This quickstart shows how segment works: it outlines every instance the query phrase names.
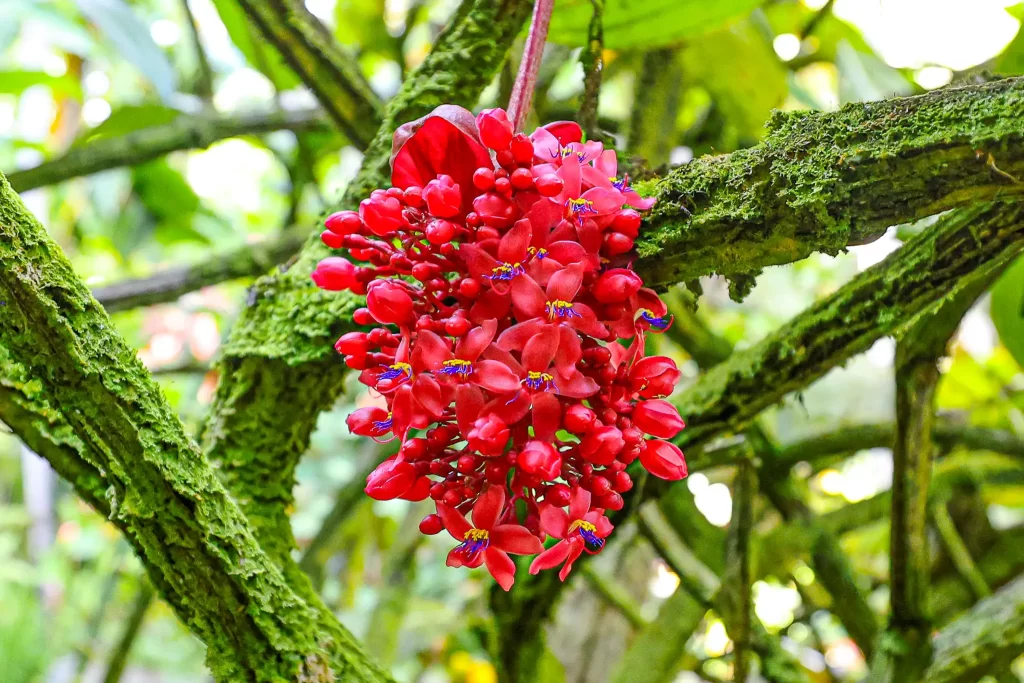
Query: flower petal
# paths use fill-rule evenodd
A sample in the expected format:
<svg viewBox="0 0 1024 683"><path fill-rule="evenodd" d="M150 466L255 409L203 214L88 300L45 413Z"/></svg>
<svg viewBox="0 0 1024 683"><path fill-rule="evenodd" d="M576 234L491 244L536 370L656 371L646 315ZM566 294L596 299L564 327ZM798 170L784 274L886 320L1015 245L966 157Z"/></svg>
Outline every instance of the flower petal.
<svg viewBox="0 0 1024 683"><path fill-rule="evenodd" d="M511 299L516 319L522 321L540 317L545 314L548 297L538 284L528 275L521 275L513 279L511 287Z"/></svg>
<svg viewBox="0 0 1024 683"><path fill-rule="evenodd" d="M436 506L438 514L445 528L454 539L460 542L465 540L466 533L473 528L462 513L457 510L439 502Z"/></svg>
<svg viewBox="0 0 1024 683"><path fill-rule="evenodd" d="M460 245L457 253L464 261L471 275L478 280L483 280L485 277L493 274L495 269L499 266L499 262L490 254L478 245L471 243L465 243Z"/></svg>
<svg viewBox="0 0 1024 683"><path fill-rule="evenodd" d="M504 591L509 591L514 583L514 577L516 566L509 556L504 552L493 547L489 547L483 553L485 562L488 570L492 576Z"/></svg>
<svg viewBox="0 0 1024 683"><path fill-rule="evenodd" d="M472 329L463 336L456 345L455 357L472 362L477 360L482 352L493 340L497 330L497 320L492 318L485 321L478 327Z"/></svg>
<svg viewBox="0 0 1024 683"><path fill-rule="evenodd" d="M546 372L550 365L558 349L559 337L559 330L554 326L544 326L533 338L526 343L522 353L522 365L526 371Z"/></svg>
<svg viewBox="0 0 1024 683"><path fill-rule="evenodd" d="M527 249L531 242L533 229L529 219L520 219L512 227L500 240L498 251L498 257L501 261L512 264L524 261L527 255Z"/></svg>
<svg viewBox="0 0 1024 683"><path fill-rule="evenodd" d="M582 284L584 268L583 264L577 263L568 266L552 275L547 286L547 298L552 301L559 300L573 302Z"/></svg>
<svg viewBox="0 0 1024 683"><path fill-rule="evenodd" d="M563 377L570 378L577 372L576 366L582 356L582 349L579 337L575 330L568 325L560 324L558 328L559 332L559 342L554 361L557 373Z"/></svg>
<svg viewBox="0 0 1024 683"><path fill-rule="evenodd" d="M490 319L497 319L505 317L511 305L511 298L507 292L500 292L494 289L485 289L470 309L470 320L478 325Z"/></svg>
<svg viewBox="0 0 1024 683"><path fill-rule="evenodd" d="M480 415L485 402L484 396L478 387L470 384L460 384L456 391L456 399L455 403L457 422L462 435L467 435L472 428L475 421Z"/></svg>
<svg viewBox="0 0 1024 683"><path fill-rule="evenodd" d="M533 396L532 415L535 438L548 443L552 443L561 423L562 415L561 405L558 399L551 393L538 393Z"/></svg>
<svg viewBox="0 0 1024 683"><path fill-rule="evenodd" d="M417 334L417 338L414 344L412 356L412 364L415 372L434 371L440 368L445 361L455 358L448 343L435 333L429 330L420 330Z"/></svg>
<svg viewBox="0 0 1024 683"><path fill-rule="evenodd" d="M497 525L491 529L490 536L491 547L510 553L522 555L531 555L541 553L544 549L540 541L524 527L517 524Z"/></svg>
<svg viewBox="0 0 1024 683"><path fill-rule="evenodd" d="M579 557L583 551L585 545L582 539L578 538L573 538L568 541L570 547L567 559L565 564L559 573L560 580L564 582L571 571L574 563Z"/></svg>
<svg viewBox="0 0 1024 683"><path fill-rule="evenodd" d="M491 486L479 496L473 507L472 517L475 528L489 530L493 528L504 508L505 496L502 486Z"/></svg>
<svg viewBox="0 0 1024 683"><path fill-rule="evenodd" d="M567 514L561 507L557 507L553 505L542 504L540 512L540 528L544 533L555 538L564 539L567 533L570 522Z"/></svg>
<svg viewBox="0 0 1024 683"><path fill-rule="evenodd" d="M507 366L497 361L484 360L476 362L476 369L474 375L474 380L476 384L490 391L500 394L510 394L518 391L520 384L520 378Z"/></svg>
<svg viewBox="0 0 1024 683"><path fill-rule="evenodd" d="M529 568L530 574L535 575L542 570L552 568L564 562L568 556L570 549L570 544L565 541L560 541L551 547L545 550L536 557L532 562Z"/></svg>
<svg viewBox="0 0 1024 683"><path fill-rule="evenodd" d="M526 344L542 327L546 326L545 322L537 317L524 322L520 322L505 330L499 335L497 343L498 348L507 351L522 351Z"/></svg>
<svg viewBox="0 0 1024 683"><path fill-rule="evenodd" d="M591 494L588 490L578 487L574 491L570 500L569 511L569 517L573 520L583 519L586 514L590 509L591 501Z"/></svg>
<svg viewBox="0 0 1024 683"><path fill-rule="evenodd" d="M555 378L554 382L558 391L559 396L570 398L585 398L598 392L600 388L596 381L591 378L584 375L577 370L567 379L560 377Z"/></svg>

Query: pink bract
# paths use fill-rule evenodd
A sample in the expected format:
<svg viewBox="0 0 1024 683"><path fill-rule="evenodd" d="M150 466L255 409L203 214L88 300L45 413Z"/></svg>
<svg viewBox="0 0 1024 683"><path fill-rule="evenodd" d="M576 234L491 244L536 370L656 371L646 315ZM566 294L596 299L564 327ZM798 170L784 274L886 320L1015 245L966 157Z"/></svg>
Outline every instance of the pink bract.
<svg viewBox="0 0 1024 683"><path fill-rule="evenodd" d="M329 247L346 249L351 260L331 256L317 267L312 278L320 288L366 294L367 304L352 315L355 323L376 328L347 333L335 344L345 361L388 406L355 410L347 421L353 432L382 442L398 438L402 447L369 476L366 491L376 499L434 500L438 511L419 526L425 534L447 530L459 543L448 556L449 566L485 566L504 589L511 588L516 568L508 553L537 555L530 572L560 566L563 580L582 552L599 552L613 528L606 514L624 507L622 495L634 485L625 468L636 460L654 476L675 480L687 476L684 454L669 441L685 426L676 409L665 401L681 375L671 358L642 356L646 333L665 331L670 323L664 302L626 265L640 224L639 210L649 209L654 200L640 197L618 173L615 151L584 140L579 126L571 122L550 123L529 136L515 132L503 109L486 110L476 117L463 108L445 105L396 132L392 156L392 188L376 190L354 211L338 212L327 219L323 240ZM559 541L545 551L542 542L551 537Z"/></svg>

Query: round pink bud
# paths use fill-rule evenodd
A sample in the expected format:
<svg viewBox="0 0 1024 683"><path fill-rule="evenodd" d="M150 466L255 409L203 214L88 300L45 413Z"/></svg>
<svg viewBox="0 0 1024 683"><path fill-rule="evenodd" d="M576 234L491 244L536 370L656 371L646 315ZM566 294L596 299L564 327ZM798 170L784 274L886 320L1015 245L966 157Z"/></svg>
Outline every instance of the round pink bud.
<svg viewBox="0 0 1024 683"><path fill-rule="evenodd" d="M597 280L590 291L598 301L605 304L624 302L634 295L643 286L643 281L634 271L624 268L616 268L605 271Z"/></svg>
<svg viewBox="0 0 1024 683"><path fill-rule="evenodd" d="M641 402L634 408L633 417L634 424L647 434L663 439L669 439L675 436L685 427L685 423L680 416L677 409L665 400L655 399Z"/></svg>
<svg viewBox="0 0 1024 683"><path fill-rule="evenodd" d="M485 192L493 189L495 181L495 175L493 170L489 168L478 168L473 175L473 183L476 188Z"/></svg>
<svg viewBox="0 0 1024 683"><path fill-rule="evenodd" d="M672 359L664 356L652 356L640 359L634 364L630 374L631 388L645 398L661 398L670 394L681 377L681 373Z"/></svg>
<svg viewBox="0 0 1024 683"><path fill-rule="evenodd" d="M366 333L356 331L347 333L341 336L335 344L335 348L338 352L348 356L365 355L369 350L368 338Z"/></svg>
<svg viewBox="0 0 1024 683"><path fill-rule="evenodd" d="M545 502L558 507L563 507L569 504L571 497L571 490L564 484L555 484L548 489L545 495Z"/></svg>
<svg viewBox="0 0 1024 683"><path fill-rule="evenodd" d="M643 466L652 474L660 478L672 481L683 479L687 476L687 468L684 455L678 447L669 442L657 440L646 441L646 447L640 452L640 459Z"/></svg>
<svg viewBox="0 0 1024 683"><path fill-rule="evenodd" d="M636 239L638 235L641 222L641 217L639 213L631 209L625 209L618 212L613 219L611 226L614 231L622 234L632 239Z"/></svg>
<svg viewBox="0 0 1024 683"><path fill-rule="evenodd" d="M440 517L436 514L429 514L422 519L419 525L419 531L425 535L435 535L444 530L444 526Z"/></svg>
<svg viewBox="0 0 1024 683"><path fill-rule="evenodd" d="M341 291L349 289L357 283L356 274L357 268L345 258L339 257L327 257L317 265L310 278L322 289L333 291Z"/></svg>
<svg viewBox="0 0 1024 683"><path fill-rule="evenodd" d="M513 138L514 130L512 123L508 120L507 113L502 109L486 109L476 116L476 123L480 133L480 138L485 146L496 151L507 149Z"/></svg>
<svg viewBox="0 0 1024 683"><path fill-rule="evenodd" d="M562 463L561 456L553 446L545 442L532 440L525 445L519 454L517 464L524 472L534 475L545 481L555 480L560 474Z"/></svg>
<svg viewBox="0 0 1024 683"><path fill-rule="evenodd" d="M428 212L435 217L444 218L450 218L459 214L461 205L461 193L459 187L449 175L440 175L437 179L430 181L422 191L422 196L426 203Z"/></svg>
<svg viewBox="0 0 1024 683"><path fill-rule="evenodd" d="M502 455L504 451L509 438L509 429L505 422L495 415L489 414L477 419L466 437L469 448L479 451L483 455L493 457Z"/></svg>
<svg viewBox="0 0 1024 683"><path fill-rule="evenodd" d="M603 251L609 256L615 256L627 253L634 247L634 240L619 232L607 232L604 237L603 246Z"/></svg>
<svg viewBox="0 0 1024 683"><path fill-rule="evenodd" d="M473 208L479 218L485 225L495 228L506 228L511 226L517 217L517 210L512 201L505 195L494 192L488 192L477 197L473 202ZM507 179L501 179L507 183Z"/></svg>
<svg viewBox="0 0 1024 683"><path fill-rule="evenodd" d="M581 455L588 461L595 465L603 466L610 465L616 458L623 447L624 443L620 430L612 426L603 426L591 431L584 437L579 446Z"/></svg>
<svg viewBox="0 0 1024 683"><path fill-rule="evenodd" d="M539 177L535 181L535 186L538 193L545 197L552 197L557 195L562 191L564 184L562 180L555 173L550 173Z"/></svg>
<svg viewBox="0 0 1024 683"><path fill-rule="evenodd" d="M442 219L437 219L430 222L425 229L425 235L430 243L436 245L440 245L451 241L455 234L456 226L449 221Z"/></svg>
<svg viewBox="0 0 1024 683"><path fill-rule="evenodd" d="M321 241L328 247L334 249L341 249L344 245L344 236L343 236L331 231L327 230L321 233Z"/></svg>
<svg viewBox="0 0 1024 683"><path fill-rule="evenodd" d="M520 164L527 164L533 161L534 153L534 147L532 141L524 134L520 133L513 137L510 148L512 153L513 159Z"/></svg>
<svg viewBox="0 0 1024 683"><path fill-rule="evenodd" d="M403 286L392 280L375 280L368 286L367 305L371 314L376 321L383 324L407 324L413 320L413 301L407 290Z"/></svg>
<svg viewBox="0 0 1024 683"><path fill-rule="evenodd" d="M588 430L596 418L595 414L590 408L578 403L572 405L566 409L564 416L564 423L567 430L575 434L583 434Z"/></svg>
<svg viewBox="0 0 1024 683"><path fill-rule="evenodd" d="M363 222L358 212L349 210L332 213L325 221L325 226L330 231L338 235L344 236L358 233L363 227Z"/></svg>
<svg viewBox="0 0 1024 683"><path fill-rule="evenodd" d="M403 496L413 487L417 479L415 467L408 462L397 462L393 456L381 463L367 478L367 484L365 491L370 497L376 500L391 500Z"/></svg>
<svg viewBox="0 0 1024 683"><path fill-rule="evenodd" d="M379 236L387 236L404 227L405 223L402 213L402 203L396 198L381 194L366 199L361 202L359 208L360 215L369 230Z"/></svg>

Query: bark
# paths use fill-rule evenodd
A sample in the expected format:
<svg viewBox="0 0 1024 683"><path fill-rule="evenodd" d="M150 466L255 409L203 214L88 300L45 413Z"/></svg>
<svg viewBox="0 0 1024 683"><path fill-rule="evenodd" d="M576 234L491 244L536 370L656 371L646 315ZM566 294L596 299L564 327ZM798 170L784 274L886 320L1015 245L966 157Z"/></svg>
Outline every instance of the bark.
<svg viewBox="0 0 1024 683"><path fill-rule="evenodd" d="M229 252L217 254L208 260L193 265L171 268L145 278L130 279L94 288L92 296L110 313L174 301L185 294L209 286L235 279L262 275L274 266L284 262L298 251L305 239L294 233L289 233L273 241L243 246Z"/></svg>
<svg viewBox="0 0 1024 683"><path fill-rule="evenodd" d="M352 328L351 314L360 304L356 297L318 290L308 277L317 262L331 252L313 235L289 271L263 278L254 286L249 305L240 317L223 351L222 376L202 438L204 448L255 528L265 549L273 557L286 558L294 546L286 511L292 500L295 466L306 448L319 411L329 406L339 394L345 367L331 346L339 335ZM388 184L392 133L399 124L423 116L442 103L472 105L495 74L531 8L527 0L466 0L434 45L433 50L387 106L384 121L366 153L362 169L347 191L339 206L354 208L371 190Z"/></svg>
<svg viewBox="0 0 1024 683"><path fill-rule="evenodd" d="M951 214L828 297L806 310L766 339L711 369L674 401L688 425L677 440L686 448L699 448L716 437L741 430L765 409L866 349L877 339L900 331L918 313L957 290L963 278L986 264L1007 264L1024 250L1024 206L996 203ZM557 603L563 585L549 572L518 581L515 593L491 592L491 606L496 615L502 665L509 672L508 680L531 680L519 674L529 670L531 656L543 642L542 625ZM637 499L658 498L672 489L666 482L649 477L645 485L628 492L625 510L634 509Z"/></svg>
<svg viewBox="0 0 1024 683"><path fill-rule="evenodd" d="M221 680L385 681L389 678L366 659L356 642L319 603L303 601L289 586L281 572L257 544L251 529L131 348L117 335L109 318L72 270L70 264L4 179L0 178L0 301L5 314L0 317L0 418L45 458L61 453L50 462L100 507L125 534L144 563L156 587L188 626L207 644L209 669Z"/></svg>
<svg viewBox="0 0 1024 683"><path fill-rule="evenodd" d="M8 174L8 181L16 191L21 192L118 167L139 165L178 150L201 149L227 138L262 134L284 129L302 131L323 129L325 124L323 113L315 109L290 112L284 111L245 114L180 116L171 123L147 128L121 136L105 138L74 147L62 156L29 169Z"/></svg>
<svg viewBox="0 0 1024 683"><path fill-rule="evenodd" d="M769 123L765 140L756 147L726 155L697 159L656 180L637 184L639 193L659 197L647 220L637 247L641 258L636 266L649 284L660 288L712 273L747 279L765 266L794 262L818 250L833 255L849 245L872 241L891 225L932 215L951 208L1024 192L1024 184L1010 178L1024 178L1024 77L971 86L945 89L914 97L848 105L833 113L777 113Z"/></svg>
<svg viewBox="0 0 1024 683"><path fill-rule="evenodd" d="M303 82L313 93L337 127L357 146L365 148L373 137L380 122L381 103L364 78L357 62L337 43L326 29L305 7L301 0L239 0L239 4L264 38L277 49Z"/></svg>
<svg viewBox="0 0 1024 683"><path fill-rule="evenodd" d="M1024 577L1019 577L989 598L979 602L966 613L941 631L934 639L934 656L924 675L924 683L966 683L980 679L985 674L998 670L1024 651Z"/></svg>

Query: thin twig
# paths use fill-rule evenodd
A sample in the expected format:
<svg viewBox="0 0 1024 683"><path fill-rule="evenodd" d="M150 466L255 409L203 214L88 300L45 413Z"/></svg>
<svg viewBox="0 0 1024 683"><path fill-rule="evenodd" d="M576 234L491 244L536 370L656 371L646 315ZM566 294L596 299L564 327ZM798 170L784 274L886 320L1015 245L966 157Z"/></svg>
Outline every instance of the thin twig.
<svg viewBox="0 0 1024 683"><path fill-rule="evenodd" d="M198 75L195 88L197 95L209 106L213 95L213 72L202 43L195 18L189 6L189 0L180 0L193 43L198 67Z"/></svg>
<svg viewBox="0 0 1024 683"><path fill-rule="evenodd" d="M992 594L992 590L976 565L963 539L960 535L948 510L945 503L937 503L931 509L932 520L942 542L959 574L970 587L976 598L981 599Z"/></svg>
<svg viewBox="0 0 1024 683"><path fill-rule="evenodd" d="M136 598L117 645L112 652L107 664L106 672L103 678L103 683L119 683L126 664L128 656L144 621L146 613L157 595L148 580L143 579L143 584Z"/></svg>
<svg viewBox="0 0 1024 683"><path fill-rule="evenodd" d="M513 88L508 108L508 114L516 131L521 131L532 102L533 93L541 63L553 6L555 0L535 0L531 24L519 70Z"/></svg>
<svg viewBox="0 0 1024 683"><path fill-rule="evenodd" d="M581 571L583 576L594 591L606 604L619 613L636 629L640 629L646 626L649 622L641 613L639 607L629 595L625 588L612 577L601 574L590 563L582 564Z"/></svg>

